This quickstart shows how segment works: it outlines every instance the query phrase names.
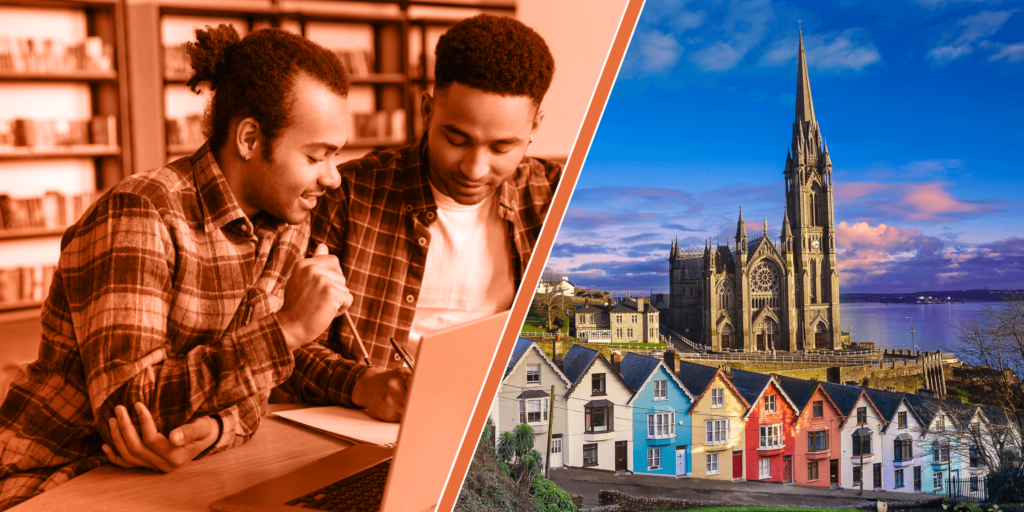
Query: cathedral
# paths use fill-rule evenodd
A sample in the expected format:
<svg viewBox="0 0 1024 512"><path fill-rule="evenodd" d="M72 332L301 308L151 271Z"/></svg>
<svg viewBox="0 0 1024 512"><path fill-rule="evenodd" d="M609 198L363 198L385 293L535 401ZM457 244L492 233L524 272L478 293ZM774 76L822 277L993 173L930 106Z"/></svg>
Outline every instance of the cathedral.
<svg viewBox="0 0 1024 512"><path fill-rule="evenodd" d="M740 209L734 246L707 242L703 251L683 251L676 241L672 242L669 255L670 279L669 309L662 321L674 330L714 351L790 351L841 348L838 273L835 251L835 231L833 213L832 163L815 117L801 33L799 46L795 120L791 148L786 160L784 175L786 200L780 236L777 241L768 236L767 221L762 232L749 236Z"/></svg>

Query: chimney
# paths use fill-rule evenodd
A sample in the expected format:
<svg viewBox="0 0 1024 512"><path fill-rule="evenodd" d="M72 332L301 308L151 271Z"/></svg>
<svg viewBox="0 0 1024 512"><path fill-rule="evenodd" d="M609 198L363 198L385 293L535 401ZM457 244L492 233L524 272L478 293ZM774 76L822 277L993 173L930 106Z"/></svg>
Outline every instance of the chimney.
<svg viewBox="0 0 1024 512"><path fill-rule="evenodd" d="M564 371L564 367L562 359L562 355L559 349L559 340L556 338L553 342L552 348L553 356L553 361L558 369L561 371Z"/></svg>
<svg viewBox="0 0 1024 512"><path fill-rule="evenodd" d="M637 309L638 312L642 313L644 310L644 301L642 297L636 299Z"/></svg>
<svg viewBox="0 0 1024 512"><path fill-rule="evenodd" d="M896 391L896 387L894 386L887 386L886 389L886 391L893 393L897 392Z"/></svg>
<svg viewBox="0 0 1024 512"><path fill-rule="evenodd" d="M663 359L666 365L670 370L672 374L676 374L676 351L673 349L667 349L664 353Z"/></svg>
<svg viewBox="0 0 1024 512"><path fill-rule="evenodd" d="M620 362L619 358L620 354L618 351L611 351L611 362L612 366L616 372L620 372Z"/></svg>

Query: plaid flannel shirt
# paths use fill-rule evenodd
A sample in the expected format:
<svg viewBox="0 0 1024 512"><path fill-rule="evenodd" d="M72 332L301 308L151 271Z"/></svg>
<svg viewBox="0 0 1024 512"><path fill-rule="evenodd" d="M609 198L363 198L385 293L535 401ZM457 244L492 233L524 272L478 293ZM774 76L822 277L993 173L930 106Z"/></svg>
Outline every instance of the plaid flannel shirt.
<svg viewBox="0 0 1024 512"><path fill-rule="evenodd" d="M130 407L137 401L146 404L163 434L199 416L219 414L224 429L209 454L246 442L258 427L270 390L289 376L294 365L275 314L282 304L286 277L307 243L308 222L293 227L262 213L248 220L236 202L207 145L190 157L181 159L153 172L131 176L103 195L63 237L58 267L42 313L42 339L38 361L20 369L0 410L0 509L5 509L108 461L99 447L111 441L108 422L118 404Z"/></svg>
<svg viewBox="0 0 1024 512"><path fill-rule="evenodd" d="M308 254L322 241L339 260L354 301L347 314L351 315L374 366L396 368L404 364L388 340L393 337L400 343L407 339L416 310L430 241L429 225L436 219L437 208L428 181L427 143L425 136L419 142L388 150L372 152L365 157L339 166L342 186L326 193L312 214ZM367 367L343 318L339 316L320 339L295 351L295 369L284 388L306 403L351 405L351 392L356 381ZM498 187L500 214L507 222L512 251L510 257L518 288L562 172L561 164L525 157L511 178Z"/></svg>

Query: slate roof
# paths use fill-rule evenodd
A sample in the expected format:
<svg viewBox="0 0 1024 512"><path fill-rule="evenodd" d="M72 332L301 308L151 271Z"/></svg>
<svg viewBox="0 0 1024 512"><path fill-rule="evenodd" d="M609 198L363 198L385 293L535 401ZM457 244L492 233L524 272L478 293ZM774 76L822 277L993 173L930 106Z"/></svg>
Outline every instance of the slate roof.
<svg viewBox="0 0 1024 512"><path fill-rule="evenodd" d="M819 382L832 399L838 408L840 413L848 418L855 413L854 408L863 390L859 387L826 382ZM884 419L888 422L888 417Z"/></svg>
<svg viewBox="0 0 1024 512"><path fill-rule="evenodd" d="M590 305L586 305L576 310L577 313L602 313L608 311L604 306Z"/></svg>
<svg viewBox="0 0 1024 512"><path fill-rule="evenodd" d="M563 357L563 374L575 385L585 372L599 352L596 350L578 345L573 345Z"/></svg>
<svg viewBox="0 0 1024 512"><path fill-rule="evenodd" d="M639 390L658 366L662 360L630 352L625 355L620 363L620 373L629 386L635 390Z"/></svg>
<svg viewBox="0 0 1024 512"><path fill-rule="evenodd" d="M919 419L925 428L929 426L938 412L945 405L942 400L915 394L906 393L904 395L915 411Z"/></svg>
<svg viewBox="0 0 1024 512"><path fill-rule="evenodd" d="M752 404L756 402L761 393L772 377L766 374L733 369L731 379L733 384L748 403Z"/></svg>
<svg viewBox="0 0 1024 512"><path fill-rule="evenodd" d="M874 389L868 388L864 388L870 398L886 421L893 421L900 404L907 394ZM916 411L911 406L911 412L916 415Z"/></svg>
<svg viewBox="0 0 1024 512"><path fill-rule="evenodd" d="M533 342L532 340L524 337L519 337L514 347L505 371L504 376L507 377L515 366L527 351Z"/></svg>
<svg viewBox="0 0 1024 512"><path fill-rule="evenodd" d="M697 397L704 393L714 378L718 370L717 368L684 361L677 362L680 366L678 376L683 385Z"/></svg>
<svg viewBox="0 0 1024 512"><path fill-rule="evenodd" d="M798 413L802 412L806 406L818 385L818 381L799 379L781 375L777 377L783 390L790 398L794 403L798 409Z"/></svg>

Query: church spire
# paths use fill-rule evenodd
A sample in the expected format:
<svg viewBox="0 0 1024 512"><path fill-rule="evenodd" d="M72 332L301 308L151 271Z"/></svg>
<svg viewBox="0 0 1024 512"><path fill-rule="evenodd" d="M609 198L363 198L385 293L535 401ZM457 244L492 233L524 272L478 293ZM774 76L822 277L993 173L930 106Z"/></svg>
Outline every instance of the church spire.
<svg viewBox="0 0 1024 512"><path fill-rule="evenodd" d="M782 230L782 237L787 240L792 238L792 233L789 222L788 217L788 212L784 207L784 214Z"/></svg>
<svg viewBox="0 0 1024 512"><path fill-rule="evenodd" d="M796 111L795 122L801 122L814 121L815 119L811 92L801 29L799 39L798 72L796 99Z"/></svg>
<svg viewBox="0 0 1024 512"><path fill-rule="evenodd" d="M740 206L738 223L737 228L737 233L736 237L737 241L737 250L741 252L746 252L747 234L742 213L742 206Z"/></svg>

